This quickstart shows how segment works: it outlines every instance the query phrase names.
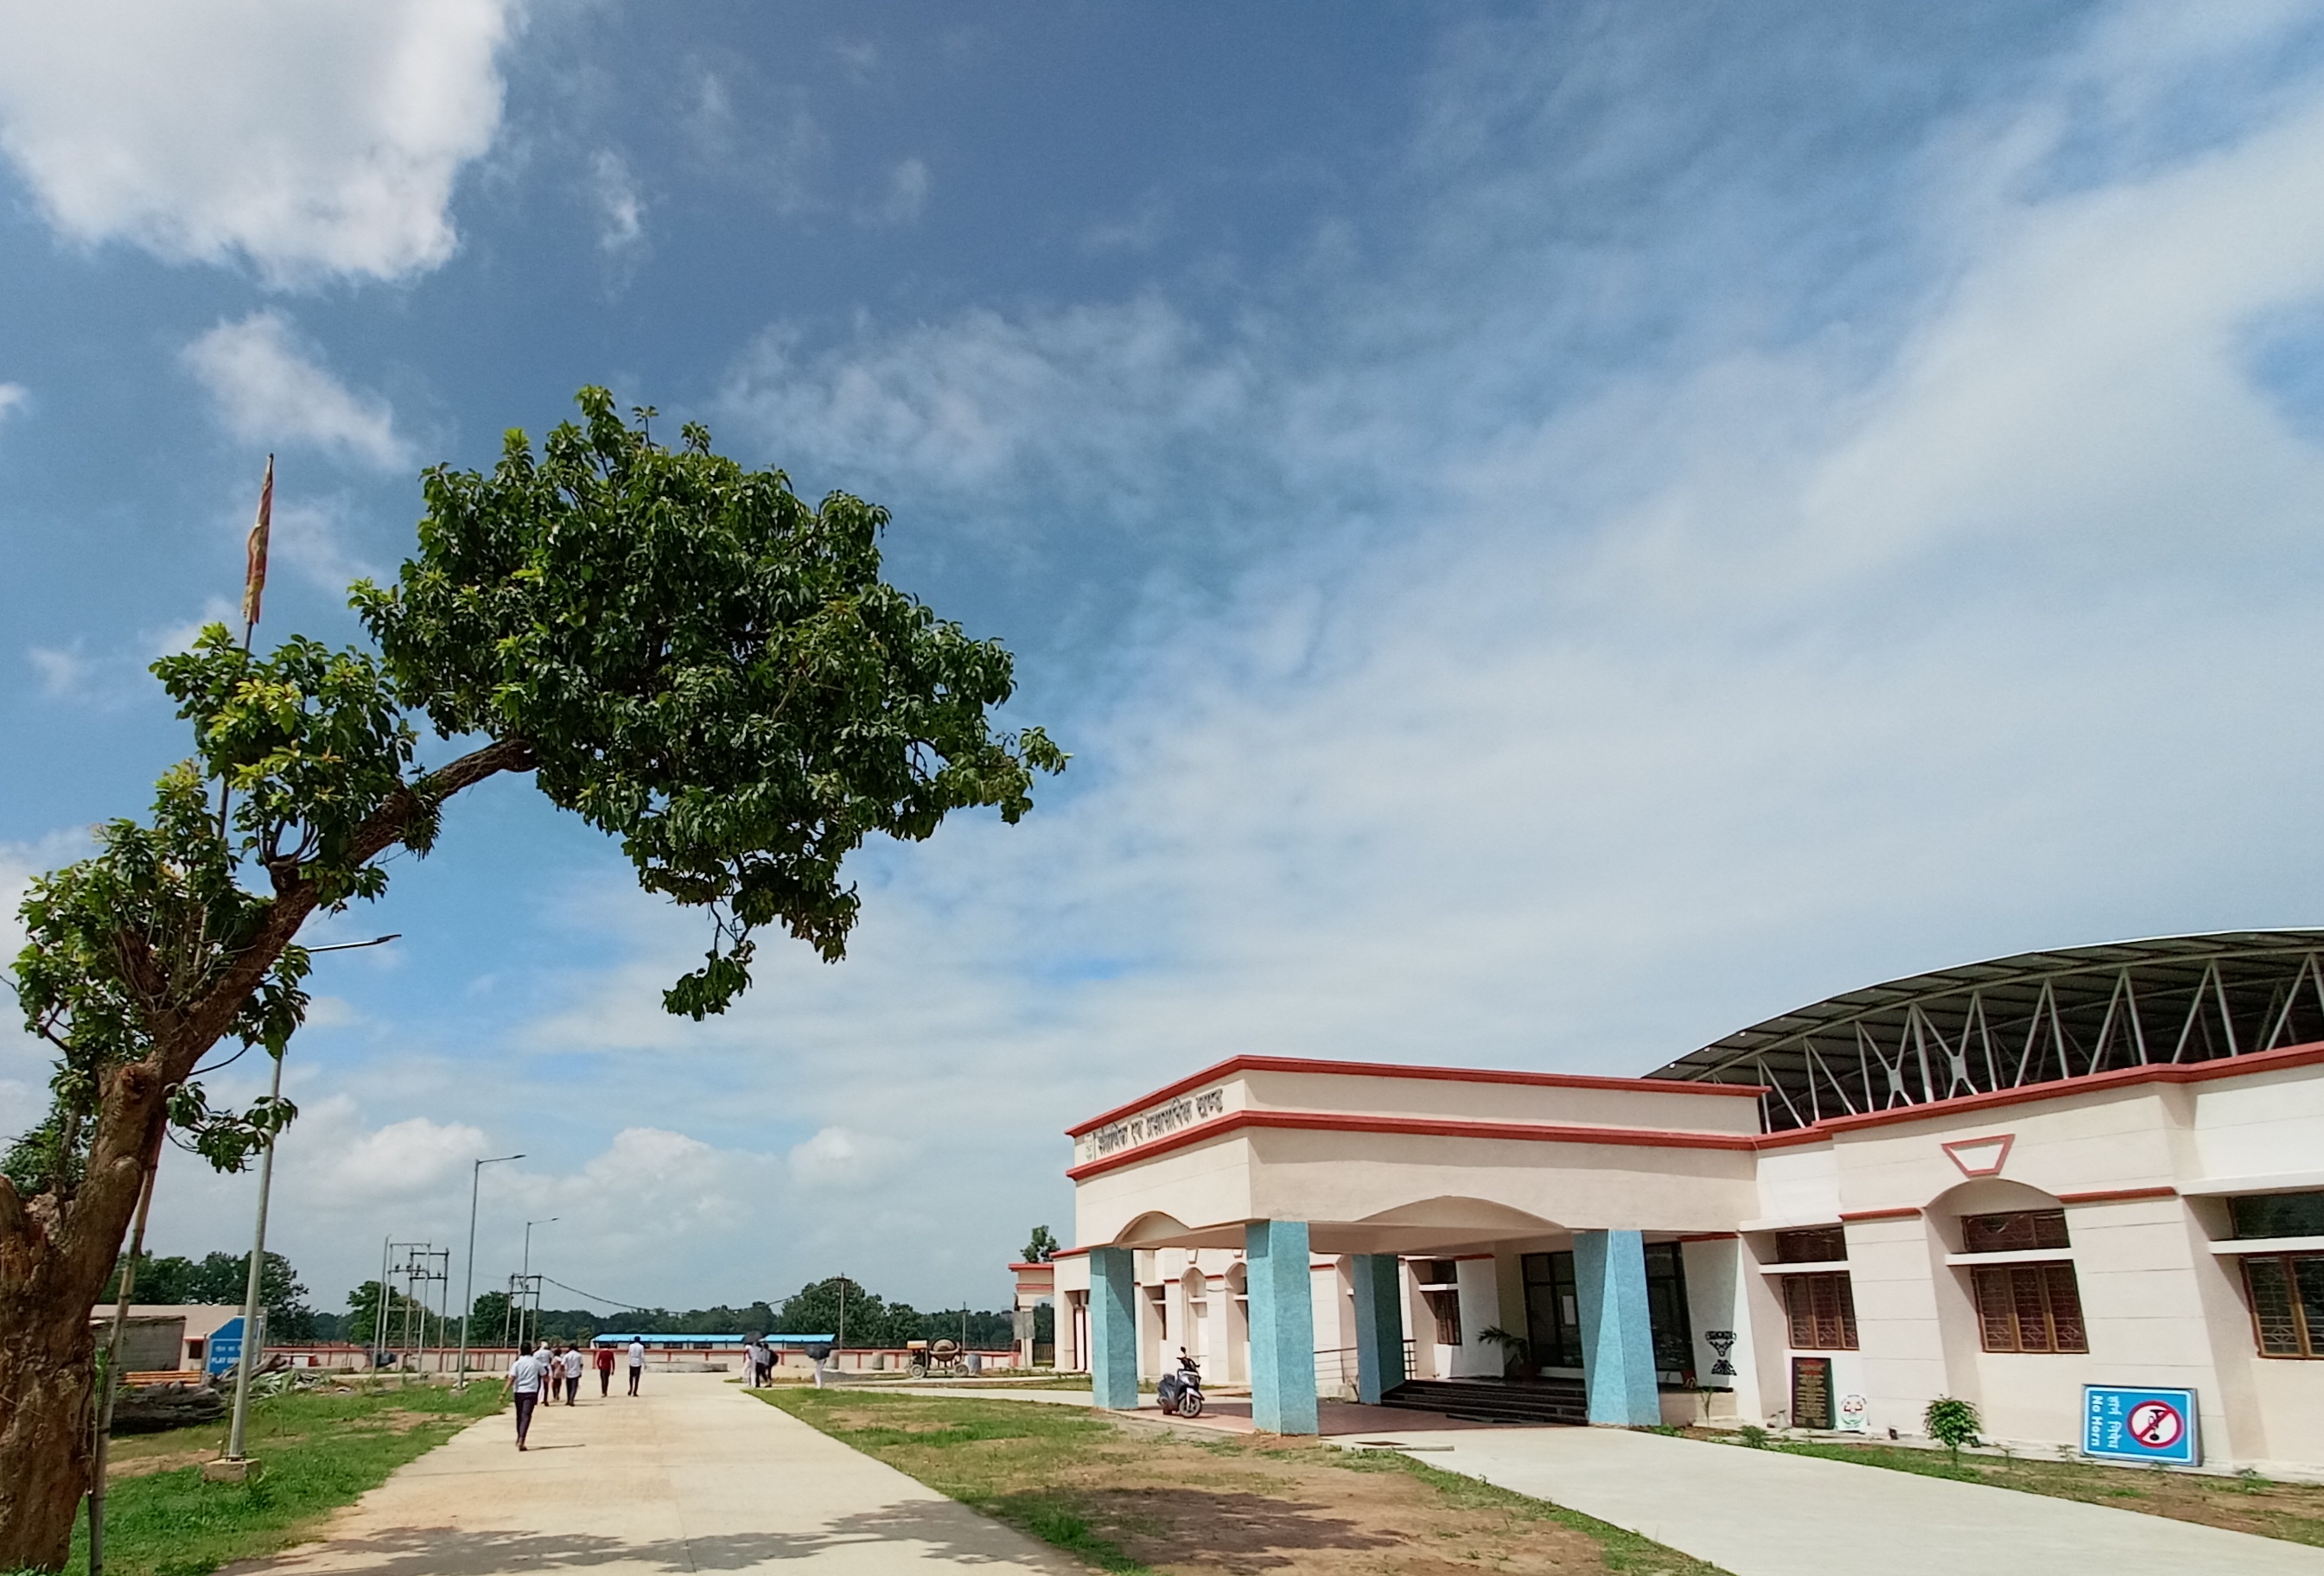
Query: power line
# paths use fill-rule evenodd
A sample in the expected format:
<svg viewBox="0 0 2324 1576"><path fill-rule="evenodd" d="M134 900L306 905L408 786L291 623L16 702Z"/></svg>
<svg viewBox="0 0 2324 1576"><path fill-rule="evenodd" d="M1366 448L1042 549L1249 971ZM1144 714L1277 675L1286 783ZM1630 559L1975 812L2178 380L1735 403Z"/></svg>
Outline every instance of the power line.
<svg viewBox="0 0 2324 1576"><path fill-rule="evenodd" d="M541 1274L539 1278L576 1295L590 1303L608 1305L616 1311L650 1311L644 1305L595 1295Z"/></svg>

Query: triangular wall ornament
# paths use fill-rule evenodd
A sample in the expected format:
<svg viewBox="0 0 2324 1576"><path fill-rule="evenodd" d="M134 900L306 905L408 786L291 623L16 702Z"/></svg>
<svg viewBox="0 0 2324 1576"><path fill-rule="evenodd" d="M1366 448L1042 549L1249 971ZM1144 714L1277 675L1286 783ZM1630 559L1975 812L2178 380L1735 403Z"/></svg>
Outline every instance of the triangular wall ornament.
<svg viewBox="0 0 2324 1576"><path fill-rule="evenodd" d="M2014 1133L1946 1142L1941 1147L1965 1177L1975 1178L1997 1175L2003 1169L2014 1141Z"/></svg>

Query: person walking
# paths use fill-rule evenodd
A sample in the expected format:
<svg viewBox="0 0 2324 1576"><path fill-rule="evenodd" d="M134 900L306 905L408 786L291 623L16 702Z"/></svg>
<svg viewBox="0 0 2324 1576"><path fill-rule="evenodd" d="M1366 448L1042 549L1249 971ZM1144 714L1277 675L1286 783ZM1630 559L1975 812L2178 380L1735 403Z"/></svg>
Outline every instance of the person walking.
<svg viewBox="0 0 2324 1576"><path fill-rule="evenodd" d="M615 1356L612 1345L597 1345L594 1350L595 1364L600 1381L601 1398L609 1396L610 1383L615 1366Z"/></svg>
<svg viewBox="0 0 2324 1576"><path fill-rule="evenodd" d="M514 1398L517 1448L521 1452L528 1450L527 1439L533 1414L539 1402L545 1369L533 1355L521 1352L513 1358L503 1381L503 1395Z"/></svg>
<svg viewBox="0 0 2324 1576"><path fill-rule="evenodd" d="M563 1359L563 1369L566 1391L566 1405L570 1406L576 1405L585 1360L577 1341L567 1350Z"/></svg>
<svg viewBox="0 0 2324 1576"><path fill-rule="evenodd" d="M629 1396L637 1396L640 1393L640 1385L646 1355L646 1348L641 1339L633 1338L628 1349Z"/></svg>

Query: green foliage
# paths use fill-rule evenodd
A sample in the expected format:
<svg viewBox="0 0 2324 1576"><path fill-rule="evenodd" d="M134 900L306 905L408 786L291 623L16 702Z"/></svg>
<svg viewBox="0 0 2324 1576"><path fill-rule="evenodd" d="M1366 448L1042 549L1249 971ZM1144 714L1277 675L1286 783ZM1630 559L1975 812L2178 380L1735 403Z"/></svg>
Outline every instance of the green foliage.
<svg viewBox="0 0 2324 1576"><path fill-rule="evenodd" d="M1975 1442L1982 1424L1974 1404L1957 1398L1940 1396L1928 1404L1923 1415L1923 1428L1929 1437L1946 1446L1956 1465L1961 1448Z"/></svg>
<svg viewBox="0 0 2324 1576"><path fill-rule="evenodd" d="M401 693L447 737L477 733L527 742L543 793L620 840L643 886L714 917L706 962L665 993L668 1009L697 1018L722 1010L749 982L755 929L778 923L831 961L842 956L859 907L840 864L870 834L925 840L951 810L990 805L1012 823L1028 809L1033 772L1060 770L1066 758L1038 730L999 734L987 716L1013 689L1010 657L997 642L975 641L880 577L882 510L840 493L810 508L779 471L751 472L710 450L708 432L690 424L677 451L650 441L646 410L631 428L603 389L580 393L584 421L552 429L540 456L513 430L491 475L438 467L426 475L420 553L390 588L358 585L355 604L383 649Z"/></svg>
<svg viewBox="0 0 2324 1576"><path fill-rule="evenodd" d="M1533 1361L1531 1342L1527 1337L1517 1334L1497 1324L1481 1330L1477 1337L1480 1341L1499 1346L1503 1350L1506 1367L1511 1369L1530 1367Z"/></svg>
<svg viewBox="0 0 2324 1576"><path fill-rule="evenodd" d="M247 1291L248 1254L235 1255L213 1250L198 1262L185 1257L141 1255L132 1295L138 1304L242 1305ZM267 1331L270 1341L297 1342L318 1339L317 1316L305 1300L309 1294L285 1257L269 1250L261 1268L261 1301L267 1313ZM99 1302L110 1304L117 1300L122 1262L118 1262Z"/></svg>
<svg viewBox="0 0 2324 1576"><path fill-rule="evenodd" d="M242 1112L210 1110L193 1061L225 1037L279 1056L305 1017L309 956L294 940L307 916L383 894L389 854L432 848L446 797L499 771L531 771L549 798L619 838L645 887L714 917L708 958L664 994L668 1010L702 1018L748 986L755 930L778 923L830 960L842 956L859 904L840 867L868 835L924 840L952 810L991 806L1011 823L1028 809L1034 774L1061 770L1066 758L1040 731L997 732L989 714L1012 693L1011 659L880 579L882 510L841 493L808 507L778 471L752 472L714 453L698 426L674 452L622 420L605 391L583 390L584 423L558 426L538 458L517 431L493 473L429 472L418 551L388 588L360 583L352 599L383 653L331 649L300 635L253 654L216 624L152 668L193 732L194 756L161 776L149 823L120 818L97 828L96 853L31 883L14 982L28 1026L57 1051L53 1110L0 1161L17 1192L70 1197L79 1184L115 1067L150 1060L174 1128L218 1169L239 1170L296 1112L288 1101L261 1100ZM443 737L492 742L431 772L419 769L415 710Z"/></svg>
<svg viewBox="0 0 2324 1576"><path fill-rule="evenodd" d="M1051 1261L1061 1245L1045 1223L1034 1227L1023 1253L1021 1262L1033 1263L1046 1263Z"/></svg>
<svg viewBox="0 0 2324 1576"><path fill-rule="evenodd" d="M339 1321L339 1338L371 1350L402 1348L409 1331L411 1341L434 1346L457 1339L456 1318L439 1322L434 1308L391 1285L386 1289L384 1335L380 1334L381 1283L368 1279L351 1291L347 1299L348 1313ZM496 1316L488 1332L482 1325L472 1325L473 1339L498 1341L501 1329Z"/></svg>
<svg viewBox="0 0 2324 1576"><path fill-rule="evenodd" d="M1744 1424L1738 1431L1739 1441L1745 1447L1757 1450L1767 1449L1770 1442L1770 1433L1764 1427L1757 1424Z"/></svg>

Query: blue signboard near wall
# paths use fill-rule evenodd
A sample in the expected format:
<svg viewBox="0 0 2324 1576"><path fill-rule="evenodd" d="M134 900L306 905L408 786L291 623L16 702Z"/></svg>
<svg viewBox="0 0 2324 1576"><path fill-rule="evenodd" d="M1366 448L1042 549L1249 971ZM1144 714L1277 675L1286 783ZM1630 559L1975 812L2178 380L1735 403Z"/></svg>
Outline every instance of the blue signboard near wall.
<svg viewBox="0 0 2324 1576"><path fill-rule="evenodd" d="M235 1317L219 1327L210 1337L206 1350L206 1369L211 1376L216 1377L230 1372L239 1361L242 1353L244 1323L243 1318Z"/></svg>
<svg viewBox="0 0 2324 1576"><path fill-rule="evenodd" d="M2194 1390L2092 1385L2084 1387L2083 1453L2094 1459L2190 1466L2200 1464L2196 1399Z"/></svg>

